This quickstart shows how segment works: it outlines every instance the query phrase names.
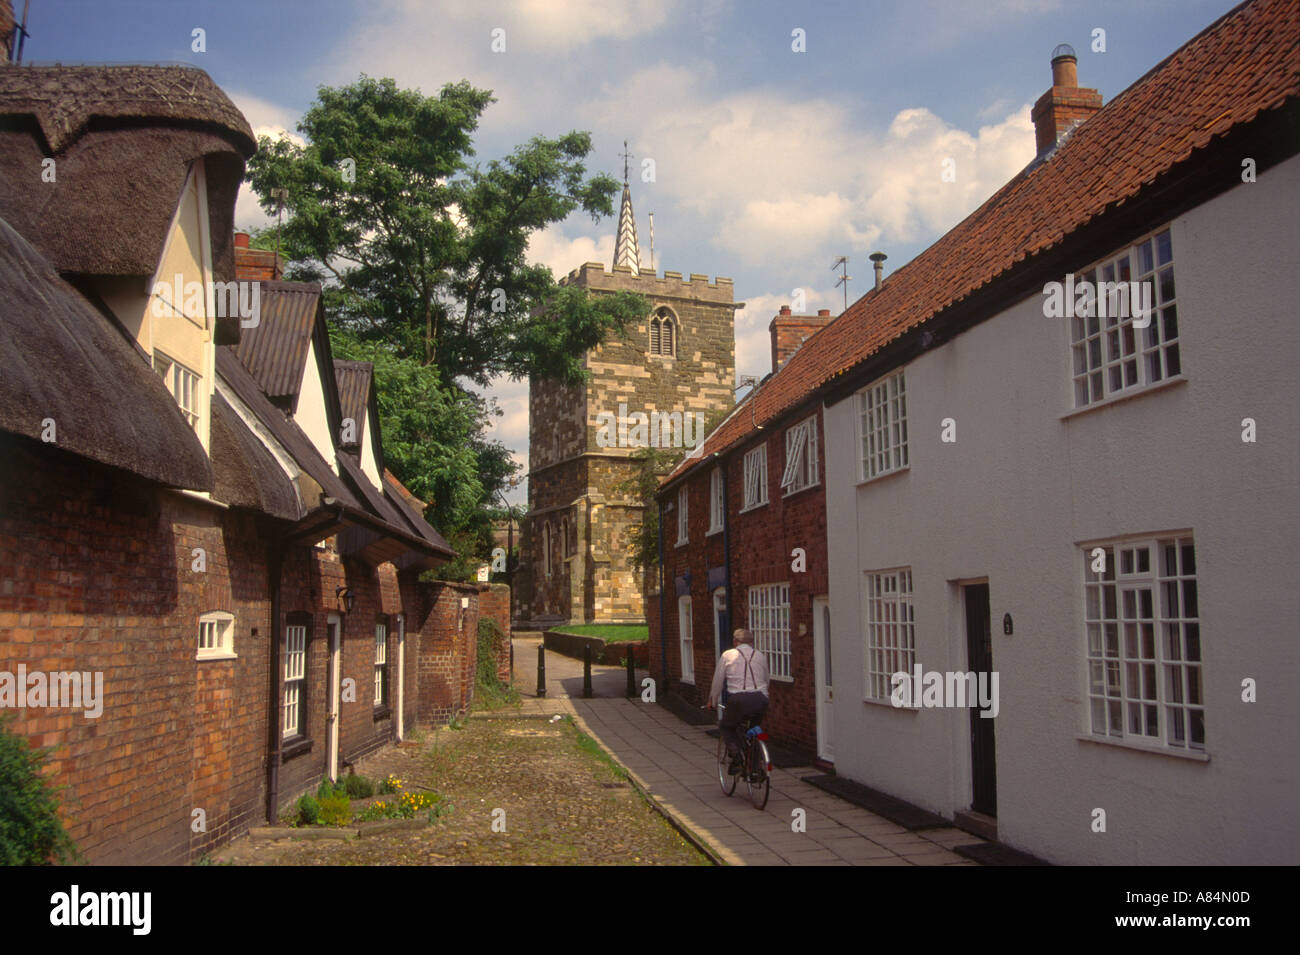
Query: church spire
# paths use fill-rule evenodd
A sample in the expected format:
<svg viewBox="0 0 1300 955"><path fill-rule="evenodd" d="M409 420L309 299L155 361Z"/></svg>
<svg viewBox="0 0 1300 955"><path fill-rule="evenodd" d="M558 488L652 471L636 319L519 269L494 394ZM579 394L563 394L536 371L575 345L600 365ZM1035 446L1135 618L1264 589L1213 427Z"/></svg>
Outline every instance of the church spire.
<svg viewBox="0 0 1300 955"><path fill-rule="evenodd" d="M639 272L639 252L636 229L628 181L628 160L631 156L627 151L627 142L624 141L624 183L614 255L614 266L628 266L635 272Z"/></svg>

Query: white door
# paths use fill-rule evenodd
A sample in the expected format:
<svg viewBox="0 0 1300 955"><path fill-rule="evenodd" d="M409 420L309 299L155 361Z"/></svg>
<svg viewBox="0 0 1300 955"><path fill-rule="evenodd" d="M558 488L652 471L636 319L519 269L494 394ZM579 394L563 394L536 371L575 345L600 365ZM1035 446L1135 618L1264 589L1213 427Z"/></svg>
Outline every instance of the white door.
<svg viewBox="0 0 1300 955"><path fill-rule="evenodd" d="M327 630L329 637L329 683L327 694L329 700L327 740L327 757L329 778L333 781L338 780L341 682L341 618L336 614L329 614L327 620Z"/></svg>
<svg viewBox="0 0 1300 955"><path fill-rule="evenodd" d="M828 597L815 597L813 601L814 633L814 653L816 692L817 744L819 758L833 762L833 703L830 616Z"/></svg>
<svg viewBox="0 0 1300 955"><path fill-rule="evenodd" d="M404 676L405 672L404 661L405 635L404 614L397 615L398 641L397 687L396 700L396 737L399 742L404 739L404 723L403 719L404 705Z"/></svg>

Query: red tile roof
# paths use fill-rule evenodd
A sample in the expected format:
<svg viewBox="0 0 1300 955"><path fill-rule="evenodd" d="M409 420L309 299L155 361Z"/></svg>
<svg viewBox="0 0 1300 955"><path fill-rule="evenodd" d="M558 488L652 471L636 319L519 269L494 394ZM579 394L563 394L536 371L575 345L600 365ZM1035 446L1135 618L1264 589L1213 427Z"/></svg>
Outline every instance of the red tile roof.
<svg viewBox="0 0 1300 955"><path fill-rule="evenodd" d="M1300 0L1253 0L1235 8L1142 77L1064 139L1046 162L1033 162L968 217L803 344L785 366L745 400L754 402L752 418L761 425L804 403L814 390L865 360L908 331L994 281L1018 263L1054 247L1102 213L1133 198L1163 174L1263 111L1276 109L1300 94ZM705 457L731 448L753 431L750 413L734 414L708 437L701 452L683 461L663 482L674 481Z"/></svg>

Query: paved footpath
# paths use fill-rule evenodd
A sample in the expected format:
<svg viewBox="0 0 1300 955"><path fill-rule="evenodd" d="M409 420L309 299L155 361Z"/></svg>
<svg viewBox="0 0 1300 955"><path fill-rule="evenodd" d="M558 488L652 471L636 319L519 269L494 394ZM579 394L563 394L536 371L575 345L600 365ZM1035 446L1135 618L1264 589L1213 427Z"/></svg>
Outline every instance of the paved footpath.
<svg viewBox="0 0 1300 955"><path fill-rule="evenodd" d="M753 809L742 780L731 798L722 794L716 776L717 737L707 735L710 727L689 725L661 706L622 697L626 684L625 670L615 667L593 667L594 699L582 699L582 663L553 652L546 653L547 698L535 697L538 635L515 635L515 684L525 696L524 713L568 714L619 761L662 810L726 863L745 865L977 865L951 851L953 846L980 843L982 839L951 827L913 832L802 781L800 777L819 772L810 766L779 767L774 770L770 798L765 811ZM793 831L794 809L804 809L806 832Z"/></svg>

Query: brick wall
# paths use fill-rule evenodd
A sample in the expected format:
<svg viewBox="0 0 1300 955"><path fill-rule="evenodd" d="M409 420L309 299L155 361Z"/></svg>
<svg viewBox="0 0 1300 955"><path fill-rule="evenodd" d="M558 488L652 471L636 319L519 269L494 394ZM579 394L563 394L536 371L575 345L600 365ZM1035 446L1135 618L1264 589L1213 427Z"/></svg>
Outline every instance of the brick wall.
<svg viewBox="0 0 1300 955"><path fill-rule="evenodd" d="M511 677L510 666L511 618L511 594L509 586L504 584L480 585L478 598L480 615L494 620L502 631L504 638L499 648L497 663L497 678L503 682L509 682Z"/></svg>
<svg viewBox="0 0 1300 955"><path fill-rule="evenodd" d="M808 416L803 413L765 431L727 456L727 521L731 564L730 630L749 625L749 589L755 585L782 583L790 584L791 680L772 679L769 689L770 707L765 726L775 740L812 753L816 747L812 598L828 592L824 482L787 497L778 485L785 466L785 429ZM695 705L704 704L715 669L717 655L712 591L708 585L708 570L724 566L722 534L707 535L709 520L708 502L711 468L700 468L687 480L689 545L676 547L676 510L665 514L664 563L665 573L664 630L670 691ZM768 503L743 514L743 456L762 441L768 445ZM680 622L677 580L689 572L695 674L693 685L681 682ZM659 681L664 663L656 621L650 640L651 674ZM791 553L798 546L806 552L806 570L793 572ZM818 413L818 474L824 476L824 445ZM676 489L664 499L676 507ZM722 648L732 645L728 634Z"/></svg>
<svg viewBox="0 0 1300 955"><path fill-rule="evenodd" d="M269 702L271 618L267 549L278 527L247 512L225 510L25 439L0 438L0 673L80 671L103 673L103 713L97 720L67 708L16 709L14 728L37 746L52 748L48 771L60 794L63 818L80 851L92 864L175 863L196 857L266 820L269 729L281 725ZM357 599L350 613L341 613L341 678L354 681L355 701L340 706L339 753L342 766L394 740L399 681L407 731L420 723L443 722L471 702L479 591L474 585L420 584L412 573L340 560L327 543L290 550L281 569L281 610L308 625L305 695L308 745L286 752L279 769L278 804L286 807L327 772L328 616L339 609L334 588L346 585ZM233 660L196 660L197 618L214 609L234 615ZM388 620L389 711L377 711L373 703L375 624L381 614ZM399 618L406 627L404 680L398 670ZM196 808L206 815L206 831L192 831ZM461 597L471 603L462 618Z"/></svg>

